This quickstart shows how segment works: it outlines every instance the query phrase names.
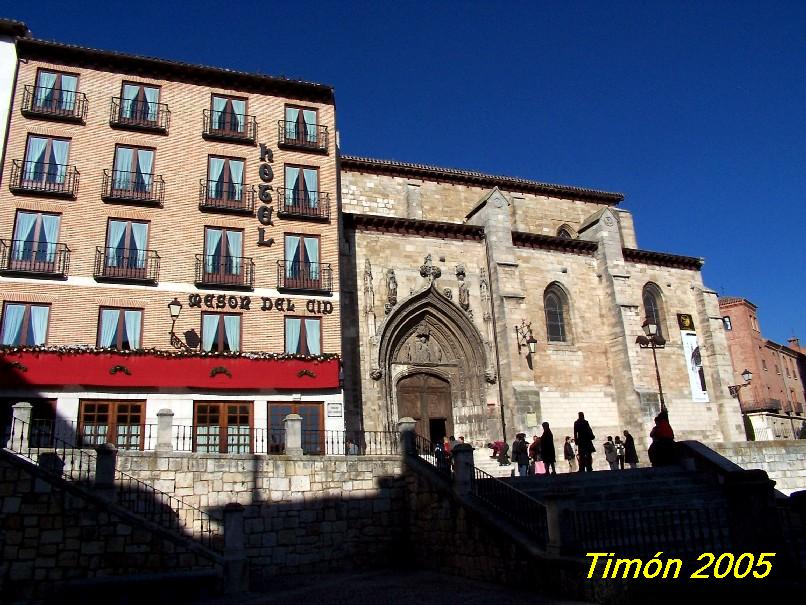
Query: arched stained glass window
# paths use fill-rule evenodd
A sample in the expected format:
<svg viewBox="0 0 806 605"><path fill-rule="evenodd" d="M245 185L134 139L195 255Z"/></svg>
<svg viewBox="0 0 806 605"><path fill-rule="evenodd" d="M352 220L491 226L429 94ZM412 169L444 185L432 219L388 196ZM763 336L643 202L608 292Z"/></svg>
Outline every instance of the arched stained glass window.
<svg viewBox="0 0 806 605"><path fill-rule="evenodd" d="M643 301L645 316L646 319L658 326L658 334L665 337L664 330L664 320L659 289L653 284L647 284L643 290Z"/></svg>
<svg viewBox="0 0 806 605"><path fill-rule="evenodd" d="M546 290L544 297L544 305L546 320L547 338L548 342L569 342L568 319L568 301L564 291L558 285L551 285Z"/></svg>

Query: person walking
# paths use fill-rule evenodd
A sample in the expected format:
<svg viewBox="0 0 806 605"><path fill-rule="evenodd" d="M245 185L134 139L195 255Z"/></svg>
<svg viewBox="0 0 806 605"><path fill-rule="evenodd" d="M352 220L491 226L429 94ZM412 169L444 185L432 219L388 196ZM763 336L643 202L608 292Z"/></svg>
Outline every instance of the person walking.
<svg viewBox="0 0 806 605"><path fill-rule="evenodd" d="M624 438L625 456L625 462L630 465L631 470L637 468L639 461L634 441L634 439L628 430L623 431Z"/></svg>
<svg viewBox="0 0 806 605"><path fill-rule="evenodd" d="M519 476L523 477L527 476L528 464L529 464L528 447L525 438L525 433L518 433L512 447L512 459L517 465Z"/></svg>
<svg viewBox="0 0 806 605"><path fill-rule="evenodd" d="M538 435L533 435L533 442L529 444L528 452L530 461L528 473L530 475L534 475L538 474L538 464L541 458L540 453L541 444Z"/></svg>
<svg viewBox="0 0 806 605"><path fill-rule="evenodd" d="M551 469L551 475L556 475L556 469L555 465L556 459L556 452L553 439L553 435L548 422L543 422L542 426L544 430L540 438L540 448L541 456L545 469L545 473L549 475L549 469Z"/></svg>
<svg viewBox="0 0 806 605"><path fill-rule="evenodd" d="M625 456L625 448L624 444L621 440L620 436L616 435L615 438L615 445L619 470L624 470Z"/></svg>
<svg viewBox="0 0 806 605"><path fill-rule="evenodd" d="M569 472L574 472L577 470L576 459L576 454L570 436L566 436L564 446L564 458L567 462L569 466Z"/></svg>
<svg viewBox="0 0 806 605"><path fill-rule="evenodd" d="M585 418L583 412L578 412L578 420L574 422L574 438L577 445L579 456L579 468L578 472L592 472L592 455L595 450L593 443L595 436L588 422Z"/></svg>
<svg viewBox="0 0 806 605"><path fill-rule="evenodd" d="M648 453L652 466L665 466L674 464L675 460L675 454L674 433L668 419L668 413L664 408L655 419L655 426L649 435L652 439L652 443L649 448Z"/></svg>
<svg viewBox="0 0 806 605"><path fill-rule="evenodd" d="M606 459L610 467L610 470L618 470L618 461L617 457L616 448L612 436L608 436L607 440L604 444L604 450Z"/></svg>

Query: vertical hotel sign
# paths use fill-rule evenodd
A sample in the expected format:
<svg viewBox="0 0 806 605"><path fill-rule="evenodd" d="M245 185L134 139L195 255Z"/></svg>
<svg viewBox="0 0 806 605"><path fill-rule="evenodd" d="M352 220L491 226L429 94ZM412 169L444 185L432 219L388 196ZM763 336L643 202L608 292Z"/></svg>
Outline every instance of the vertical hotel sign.
<svg viewBox="0 0 806 605"><path fill-rule="evenodd" d="M697 336L692 316L689 314L677 314L678 324L681 331L681 337L686 366L689 378L693 400L699 402L708 402L709 400L703 367L702 366L702 358Z"/></svg>

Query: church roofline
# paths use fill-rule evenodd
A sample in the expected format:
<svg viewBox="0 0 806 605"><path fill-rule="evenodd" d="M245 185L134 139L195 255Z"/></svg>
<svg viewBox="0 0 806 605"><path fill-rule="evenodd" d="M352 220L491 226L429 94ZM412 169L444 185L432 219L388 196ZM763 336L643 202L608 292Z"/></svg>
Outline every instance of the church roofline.
<svg viewBox="0 0 806 605"><path fill-rule="evenodd" d="M526 232L512 231L512 237L513 245L521 247L525 247L537 249L544 249L568 252L575 252L587 254L594 254L599 245L595 242L584 240L563 238L561 237L530 233Z"/></svg>
<svg viewBox="0 0 806 605"><path fill-rule="evenodd" d="M498 187L507 191L544 194L573 199L588 200L615 206L624 199L625 194L577 187L553 184L513 177L492 175L473 171L419 164L346 155L341 155L340 160L342 169L350 171L359 171L405 177L414 177L432 180L452 182L483 187Z"/></svg>
<svg viewBox="0 0 806 605"><path fill-rule="evenodd" d="M274 95L335 104L333 87L323 84L209 66L103 50L31 38L21 38L16 42L20 58L34 59L69 65L78 65L129 73L137 73L147 77L184 82L190 82L246 90L260 94Z"/></svg>
<svg viewBox="0 0 806 605"><path fill-rule="evenodd" d="M676 268L696 270L700 271L704 263L704 259L699 257L691 257L639 249L623 248L623 256L625 261Z"/></svg>
<svg viewBox="0 0 806 605"><path fill-rule="evenodd" d="M484 228L479 226L457 223L453 223L364 214L342 213L345 227L359 230L412 235L423 237L434 237L451 239L474 240L482 240L484 236Z"/></svg>

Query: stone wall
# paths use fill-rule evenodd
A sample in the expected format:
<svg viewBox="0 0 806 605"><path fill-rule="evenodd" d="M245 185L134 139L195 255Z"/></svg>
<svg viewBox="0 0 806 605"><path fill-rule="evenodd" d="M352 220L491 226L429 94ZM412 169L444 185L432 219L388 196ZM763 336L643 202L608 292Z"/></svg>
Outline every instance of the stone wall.
<svg viewBox="0 0 806 605"><path fill-rule="evenodd" d="M97 497L89 496L76 486L43 474L38 468L4 451L0 453L0 496L2 503L0 514L0 602L14 602L45 598L54 590L61 590L65 585L134 574L155 574L168 571L209 570L208 582L195 581L210 589L217 574L214 563L186 540L170 538L165 534L133 519Z"/></svg>
<svg viewBox="0 0 806 605"><path fill-rule="evenodd" d="M806 490L806 440L776 440L768 441L706 443L710 448L745 469L761 469L767 472L768 476L776 482L775 488L787 495L800 490Z"/></svg>

